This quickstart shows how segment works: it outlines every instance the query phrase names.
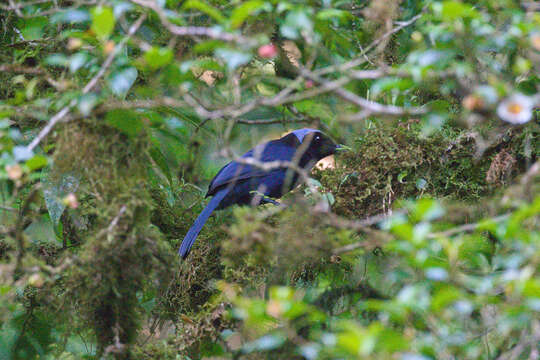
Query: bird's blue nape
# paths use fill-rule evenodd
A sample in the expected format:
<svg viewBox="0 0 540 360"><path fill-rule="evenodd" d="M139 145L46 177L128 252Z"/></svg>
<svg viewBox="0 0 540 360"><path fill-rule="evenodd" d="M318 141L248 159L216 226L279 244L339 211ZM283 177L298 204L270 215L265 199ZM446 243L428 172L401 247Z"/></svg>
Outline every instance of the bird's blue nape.
<svg viewBox="0 0 540 360"><path fill-rule="evenodd" d="M305 136L310 133L319 131L319 130L308 128L302 128L304 129L299 129L292 132L298 139L300 143L302 143Z"/></svg>

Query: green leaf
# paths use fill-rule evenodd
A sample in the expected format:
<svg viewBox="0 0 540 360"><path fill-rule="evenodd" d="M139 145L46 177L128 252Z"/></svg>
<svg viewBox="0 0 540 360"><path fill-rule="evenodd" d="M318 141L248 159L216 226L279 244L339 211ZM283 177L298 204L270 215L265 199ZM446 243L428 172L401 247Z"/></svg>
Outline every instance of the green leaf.
<svg viewBox="0 0 540 360"><path fill-rule="evenodd" d="M230 19L232 28L235 29L241 26L244 21L251 15L260 10L267 5L264 1L258 0L252 0L241 4L241 5L234 9L231 15Z"/></svg>
<svg viewBox="0 0 540 360"><path fill-rule="evenodd" d="M52 54L45 58L45 62L47 65L54 66L59 66L63 67L69 65L69 59L63 54Z"/></svg>
<svg viewBox="0 0 540 360"><path fill-rule="evenodd" d="M435 200L430 198L425 197L420 199L416 202L415 207L413 211L414 218L418 221L430 221L434 220L443 216L445 212L439 202ZM417 180L417 187L420 188L418 184L421 180L425 180L421 178Z"/></svg>
<svg viewBox="0 0 540 360"><path fill-rule="evenodd" d="M226 45L223 41L217 40L207 40L196 44L193 48L193 52L201 54L206 54L210 53L216 49L222 47L226 46Z"/></svg>
<svg viewBox="0 0 540 360"><path fill-rule="evenodd" d="M446 286L437 291L433 297L431 302L431 306L434 312L438 312L442 310L447 307L454 302L460 299L464 299L464 296L460 290L450 285L446 285Z"/></svg>
<svg viewBox="0 0 540 360"><path fill-rule="evenodd" d="M292 11L287 14L284 24L280 27L281 34L285 37L292 39L297 39L301 33L307 33L309 34L313 32L313 23L309 14L304 11L298 11Z"/></svg>
<svg viewBox="0 0 540 360"><path fill-rule="evenodd" d="M173 59L173 53L171 49L163 47L159 48L157 47L153 47L145 53L144 57L146 62L151 70L155 70L160 68L170 63Z"/></svg>
<svg viewBox="0 0 540 360"><path fill-rule="evenodd" d="M105 117L106 122L111 126L117 129L131 137L136 136L143 128L143 124L139 114L134 111L128 110L115 109L107 113Z"/></svg>
<svg viewBox="0 0 540 360"><path fill-rule="evenodd" d="M206 70L223 71L224 67L215 60L211 59L199 59L199 60L183 62L180 66L180 70L185 73L191 70L195 72L200 72L198 71ZM226 52L221 55L226 56Z"/></svg>
<svg viewBox="0 0 540 360"><path fill-rule="evenodd" d="M133 9L133 4L129 3L130 2L120 1L122 2L115 3L114 6L114 16L117 18L121 16L122 16L122 14L132 9Z"/></svg>
<svg viewBox="0 0 540 360"><path fill-rule="evenodd" d="M25 40L37 40L43 38L46 25L49 23L47 18L43 17L36 17L18 21L18 25L22 35Z"/></svg>
<svg viewBox="0 0 540 360"><path fill-rule="evenodd" d="M77 9L73 10L64 11L56 13L51 16L51 23L55 24L58 23L69 23L69 24L86 22L90 20L90 16L86 10Z"/></svg>
<svg viewBox="0 0 540 360"><path fill-rule="evenodd" d="M92 109L94 108L98 101L98 98L96 94L88 93L90 94L85 94L80 97L77 104L78 109L82 115L87 116L91 113Z"/></svg>
<svg viewBox="0 0 540 360"><path fill-rule="evenodd" d="M221 11L202 1L196 0L189 0L184 4L183 9L195 9L200 11L206 14L214 19L220 23L225 23L226 19L222 14L221 16Z"/></svg>
<svg viewBox="0 0 540 360"><path fill-rule="evenodd" d="M42 155L36 155L25 162L26 166L32 171L42 168L46 166L48 161L46 157Z"/></svg>
<svg viewBox="0 0 540 360"><path fill-rule="evenodd" d="M57 224L66 206L63 200L69 193L74 193L77 189L79 185L79 179L70 174L56 174L52 172L43 171L42 174L43 194L46 206L48 210L50 218L54 224Z"/></svg>
<svg viewBox="0 0 540 360"><path fill-rule="evenodd" d="M112 75L112 76L109 80L109 85L111 89L114 94L120 97L125 97L127 93L134 83L138 75L137 71L134 67L130 67L122 70Z"/></svg>
<svg viewBox="0 0 540 360"><path fill-rule="evenodd" d="M30 159L33 155L33 154L32 150L31 150L25 146L15 146L12 151L13 151L13 155L16 161L24 161Z"/></svg>
<svg viewBox="0 0 540 360"><path fill-rule="evenodd" d="M277 334L273 335L269 334L262 337L254 341L247 343L243 346L243 352L248 353L255 351L266 351L278 348L285 343L285 338L282 334Z"/></svg>
<svg viewBox="0 0 540 360"><path fill-rule="evenodd" d="M115 25L115 20L113 10L109 7L102 6L98 6L93 8L91 12L92 18L92 24L91 29L101 40L105 40L109 37L113 30Z"/></svg>
<svg viewBox="0 0 540 360"><path fill-rule="evenodd" d="M353 17L349 11L340 10L338 9L325 9L317 13L316 18L320 20L327 20L333 18L344 19L349 18L353 18Z"/></svg>
<svg viewBox="0 0 540 360"><path fill-rule="evenodd" d="M437 14L439 14L444 21L453 21L458 19L469 18L479 18L480 14L471 5L467 4L457 1L445 1L441 3L437 3L433 4L433 8Z"/></svg>
<svg viewBox="0 0 540 360"><path fill-rule="evenodd" d="M324 120L330 121L334 118L335 114L327 104L322 101L314 99L306 99L294 103L295 106L299 111L304 112L312 116L320 118Z"/></svg>
<svg viewBox="0 0 540 360"><path fill-rule="evenodd" d="M83 66L85 65L85 64L88 60L88 56L86 53L80 52L72 55L69 60L69 68L71 73L74 73Z"/></svg>
<svg viewBox="0 0 540 360"><path fill-rule="evenodd" d="M172 177L170 169L164 156L158 147L152 147L149 152L152 158L166 177L167 177L169 183L172 183Z"/></svg>
<svg viewBox="0 0 540 360"><path fill-rule="evenodd" d="M372 90L374 96L384 92L391 90L398 90L403 91L411 88L414 86L414 82L410 79L406 78L395 78L391 77L389 78L385 78L375 81L371 87L371 92Z"/></svg>

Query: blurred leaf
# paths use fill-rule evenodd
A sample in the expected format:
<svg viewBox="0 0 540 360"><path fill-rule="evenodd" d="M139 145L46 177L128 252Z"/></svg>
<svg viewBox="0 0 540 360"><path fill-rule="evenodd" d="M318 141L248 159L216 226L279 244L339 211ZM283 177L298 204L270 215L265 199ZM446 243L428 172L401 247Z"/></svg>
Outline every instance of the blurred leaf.
<svg viewBox="0 0 540 360"><path fill-rule="evenodd" d="M221 11L213 7L205 2L198 0L187 0L182 7L184 9L195 9L201 11L220 23L225 23L226 19L221 13Z"/></svg>
<svg viewBox="0 0 540 360"><path fill-rule="evenodd" d="M84 66L87 61L88 61L88 57L86 53L80 52L75 54L74 54L70 57L69 62L69 68L71 73L74 73L83 66Z"/></svg>
<svg viewBox="0 0 540 360"><path fill-rule="evenodd" d="M354 18L352 14L348 11L341 10L337 9L326 9L319 11L316 16L317 19L322 20L326 20L334 18L343 19L352 19Z"/></svg>
<svg viewBox="0 0 540 360"><path fill-rule="evenodd" d="M154 147L150 149L150 154L152 158L166 177L170 184L172 183L172 175L166 160L164 156L161 152L157 147Z"/></svg>
<svg viewBox="0 0 540 360"><path fill-rule="evenodd" d="M313 30L313 24L311 20L309 15L304 11L296 10L297 11L292 11L287 14L284 24L280 28L281 34L285 37L291 39L297 39L301 33L311 34Z"/></svg>
<svg viewBox="0 0 540 360"><path fill-rule="evenodd" d="M235 29L241 26L244 21L250 16L251 16L256 12L264 8L268 10L267 4L261 0L251 0L243 3L235 8L232 13L230 19L232 28Z"/></svg>
<svg viewBox="0 0 540 360"><path fill-rule="evenodd" d="M13 149L13 155L16 161L24 161L30 159L33 155L33 151L29 149L25 146L15 146Z"/></svg>
<svg viewBox="0 0 540 360"><path fill-rule="evenodd" d="M131 3L124 1L119 1L121 2L116 2L114 5L114 17L117 18L118 18L124 14L124 13L133 9L133 5Z"/></svg>
<svg viewBox="0 0 540 360"><path fill-rule="evenodd" d="M220 48L215 50L215 55L227 64L227 68L231 71L242 65L246 64L251 60L252 56L251 54L231 49L225 48Z"/></svg>
<svg viewBox="0 0 540 360"><path fill-rule="evenodd" d="M43 194L46 206L48 210L50 218L55 226L59 221L61 216L66 206L65 202L63 200L69 193L75 193L79 185L79 179L71 174L64 174L62 175L54 173L54 170L49 170L48 172L44 171L42 175Z"/></svg>
<svg viewBox="0 0 540 360"><path fill-rule="evenodd" d="M105 40L109 37L113 30L115 25L115 19L113 11L110 7L102 6L98 6L93 8L91 12L92 16L92 22L91 29L101 40Z"/></svg>
<svg viewBox="0 0 540 360"><path fill-rule="evenodd" d="M45 60L46 64L53 66L67 66L69 63L68 57L63 54L50 54Z"/></svg>
<svg viewBox="0 0 540 360"><path fill-rule="evenodd" d="M127 93L130 89L136 80L138 75L137 71L134 67L130 67L119 71L113 74L109 79L109 85L113 93L121 98L125 97Z"/></svg>
<svg viewBox="0 0 540 360"><path fill-rule="evenodd" d="M289 287L282 286L280 287L272 287L270 290L270 298L283 301L288 300L292 300L293 294L294 296L294 291Z"/></svg>
<svg viewBox="0 0 540 360"><path fill-rule="evenodd" d="M72 24L90 21L90 15L86 10L82 9L71 9L73 10L62 11L55 13L51 16L51 23L55 24L56 23L68 23Z"/></svg>
<svg viewBox="0 0 540 360"><path fill-rule="evenodd" d="M215 49L224 47L226 45L223 41L217 40L205 40L207 41L202 41L198 43L193 47L193 51L197 53L206 54L212 53Z"/></svg>
<svg viewBox="0 0 540 360"><path fill-rule="evenodd" d="M46 157L42 155L36 155L31 158L27 160L25 164L31 170L29 171L34 171L44 167L46 166L48 161Z"/></svg>
<svg viewBox="0 0 540 360"><path fill-rule="evenodd" d="M107 112L105 119L108 124L128 135L132 137L140 133L143 128L143 124L141 118L139 114L131 110L124 110L116 109L111 111Z"/></svg>
<svg viewBox="0 0 540 360"><path fill-rule="evenodd" d="M413 213L415 220L419 221L421 220L430 221L434 220L443 216L445 212L443 208L437 200L427 197L423 197L416 202L414 208L414 213Z"/></svg>
<svg viewBox="0 0 540 360"><path fill-rule="evenodd" d="M463 3L459 1L444 1L441 3L434 3L433 7L442 17L444 21L448 21L450 22L457 19L470 18L477 18L481 15L469 4Z"/></svg>
<svg viewBox="0 0 540 360"><path fill-rule="evenodd" d="M51 245L58 248L61 244L58 242L54 228L54 226L49 216L45 215L32 222L24 231L25 235L29 238L32 243L38 246L43 245Z"/></svg>
<svg viewBox="0 0 540 360"><path fill-rule="evenodd" d="M446 286L438 290L434 295L432 299L432 307L435 312L439 312L445 309L451 304L459 299L465 298L461 291L453 286L447 285Z"/></svg>
<svg viewBox="0 0 540 360"><path fill-rule="evenodd" d="M35 17L33 18L25 19L18 22L23 37L26 41L31 40L36 40L40 39L45 35L44 31L46 26L48 22L47 18L43 17Z"/></svg>
<svg viewBox="0 0 540 360"><path fill-rule="evenodd" d="M242 349L244 353L249 353L255 351L266 351L274 349L280 347L285 341L285 337L280 334L273 334L271 335L266 335L254 341L248 343L244 345Z"/></svg>
<svg viewBox="0 0 540 360"><path fill-rule="evenodd" d="M171 49L167 48L161 48L153 47L146 52L144 57L146 62L150 68L150 69L155 70L164 66L170 63L173 59L173 53Z"/></svg>
<svg viewBox="0 0 540 360"><path fill-rule="evenodd" d="M82 115L86 116L90 115L91 112L97 103L98 99L97 95L92 93L87 93L89 94L82 94L77 103L78 109Z"/></svg>
<svg viewBox="0 0 540 360"><path fill-rule="evenodd" d="M392 90L400 91L404 91L410 89L414 86L414 82L410 79L406 78L383 78L375 81L371 87L371 91L372 91L374 95L377 95L384 92Z"/></svg>

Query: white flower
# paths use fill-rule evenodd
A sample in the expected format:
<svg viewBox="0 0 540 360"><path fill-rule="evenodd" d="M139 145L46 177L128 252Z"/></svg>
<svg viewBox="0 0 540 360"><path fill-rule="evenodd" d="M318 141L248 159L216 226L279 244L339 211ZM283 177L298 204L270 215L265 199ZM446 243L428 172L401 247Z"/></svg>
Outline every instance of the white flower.
<svg viewBox="0 0 540 360"><path fill-rule="evenodd" d="M527 122L531 120L533 113L534 101L531 97L518 93L512 95L501 101L497 108L497 115L503 120L513 124L522 124Z"/></svg>

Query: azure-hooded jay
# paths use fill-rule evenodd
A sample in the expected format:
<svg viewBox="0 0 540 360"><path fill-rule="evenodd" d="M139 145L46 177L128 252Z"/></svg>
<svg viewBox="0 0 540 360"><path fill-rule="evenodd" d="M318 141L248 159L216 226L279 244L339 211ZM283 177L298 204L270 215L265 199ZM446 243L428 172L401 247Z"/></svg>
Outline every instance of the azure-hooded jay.
<svg viewBox="0 0 540 360"><path fill-rule="evenodd" d="M279 198L295 187L299 174L290 167L281 167L265 170L256 166L233 161L223 167L210 183L206 197L213 196L210 201L197 218L183 240L179 250L180 257L186 258L203 226L213 211L217 209L222 209L235 204L254 204L271 203L278 204L271 198ZM240 157L246 159L251 158L261 163L279 161L295 163L299 167L308 171L321 159L335 153L339 146L334 143L331 139L319 130L304 128L292 132L279 139L260 144Z"/></svg>

